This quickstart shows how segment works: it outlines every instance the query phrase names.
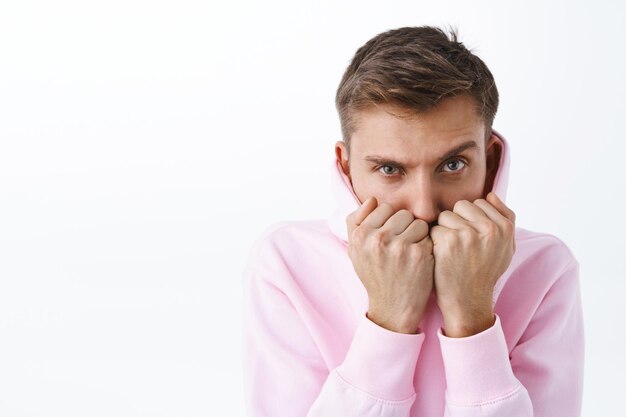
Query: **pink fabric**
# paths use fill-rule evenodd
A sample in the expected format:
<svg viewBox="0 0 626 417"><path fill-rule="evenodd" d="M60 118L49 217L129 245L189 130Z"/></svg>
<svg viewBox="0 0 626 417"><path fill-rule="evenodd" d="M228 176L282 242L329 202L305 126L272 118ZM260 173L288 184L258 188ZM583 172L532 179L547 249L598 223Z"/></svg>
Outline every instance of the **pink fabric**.
<svg viewBox="0 0 626 417"><path fill-rule="evenodd" d="M579 264L568 246L553 235L516 228L516 251L509 267L497 282L493 297L496 320L493 326L480 333L465 338L450 338L443 335L441 314L432 294L418 334L401 334L382 328L367 318L367 292L355 272L348 256L346 216L360 205L347 178L333 158L331 188L338 206L327 219L279 222L268 227L255 241L243 274L243 358L245 399L249 417L419 417L504 417L575 417L581 414L584 362L584 326L579 280ZM503 142L504 148L493 189L504 202L508 183L510 147L502 135L494 131Z"/></svg>

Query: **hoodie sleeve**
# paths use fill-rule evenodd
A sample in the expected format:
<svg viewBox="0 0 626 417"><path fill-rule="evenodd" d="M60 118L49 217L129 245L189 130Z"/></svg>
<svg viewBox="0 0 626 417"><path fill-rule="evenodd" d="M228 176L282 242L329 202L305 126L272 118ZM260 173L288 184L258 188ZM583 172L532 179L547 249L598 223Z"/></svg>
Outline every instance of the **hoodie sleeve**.
<svg viewBox="0 0 626 417"><path fill-rule="evenodd" d="M578 262L573 259L545 295L524 333L509 355L500 319L496 313L496 324L482 332L465 338L450 338L443 335L440 328L438 332L447 381L445 417L494 417L498 416L519 417L577 417L581 415L584 361L584 333Z"/></svg>
<svg viewBox="0 0 626 417"><path fill-rule="evenodd" d="M335 368L329 370L312 336L290 297L265 274L249 266L244 272L243 287L243 330L244 382L247 417L408 417L415 398L413 382L415 368L425 335L421 333L415 334L401 334L384 329L373 322L364 313L360 319L343 363Z"/></svg>

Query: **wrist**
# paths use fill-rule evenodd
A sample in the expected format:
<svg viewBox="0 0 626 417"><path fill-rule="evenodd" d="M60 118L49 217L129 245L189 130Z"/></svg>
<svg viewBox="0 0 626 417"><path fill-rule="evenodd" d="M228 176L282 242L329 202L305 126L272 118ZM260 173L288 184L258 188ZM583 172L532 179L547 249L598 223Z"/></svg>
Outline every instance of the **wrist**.
<svg viewBox="0 0 626 417"><path fill-rule="evenodd" d="M404 319L393 319L378 315L370 310L366 313L366 317L371 321L377 325L388 330L398 333L409 334L419 334L419 325L420 319L419 317Z"/></svg>
<svg viewBox="0 0 626 417"><path fill-rule="evenodd" d="M443 332L446 337L468 337L479 333L491 327L495 324L495 315L491 305L486 305L479 308L470 310L454 309L442 309L442 313L444 324Z"/></svg>

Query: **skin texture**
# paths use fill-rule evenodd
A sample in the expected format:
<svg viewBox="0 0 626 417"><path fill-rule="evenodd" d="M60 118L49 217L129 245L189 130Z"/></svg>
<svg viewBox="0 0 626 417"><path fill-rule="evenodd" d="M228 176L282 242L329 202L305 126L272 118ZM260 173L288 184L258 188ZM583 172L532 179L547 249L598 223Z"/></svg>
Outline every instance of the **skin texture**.
<svg viewBox="0 0 626 417"><path fill-rule="evenodd" d="M411 117L400 118L395 115L408 115L407 111L397 106L381 105L360 111L356 129L352 137L349 157L344 141L337 141L334 151L362 206L346 218L349 240L348 253L358 275L367 290L369 298L368 318L389 330L405 333L416 333L432 291L444 318L444 335L451 337L466 337L480 332L492 326L495 321L492 305L493 289L497 280L508 267L515 250L514 236L515 214L491 190L502 148L500 140L492 134L485 147L483 121L476 112L472 98L466 95L446 99L427 112ZM464 150L444 160L439 159L457 146L473 139L478 147ZM364 158L374 154L402 164L371 163Z"/></svg>

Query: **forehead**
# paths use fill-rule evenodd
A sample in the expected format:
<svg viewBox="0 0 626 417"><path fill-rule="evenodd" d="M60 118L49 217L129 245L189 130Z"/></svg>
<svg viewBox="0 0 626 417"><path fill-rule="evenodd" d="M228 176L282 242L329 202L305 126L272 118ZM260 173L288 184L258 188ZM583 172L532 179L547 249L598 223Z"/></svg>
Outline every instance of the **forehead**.
<svg viewBox="0 0 626 417"><path fill-rule="evenodd" d="M485 127L481 117L477 113L474 100L468 96L459 96L446 99L428 111L417 114L412 113L402 107L386 104L368 108L357 113L356 129L351 139L351 150L358 154L370 153L375 152L403 156L405 160L409 157L431 159L468 140L475 140L479 145L479 151L483 149Z"/></svg>

